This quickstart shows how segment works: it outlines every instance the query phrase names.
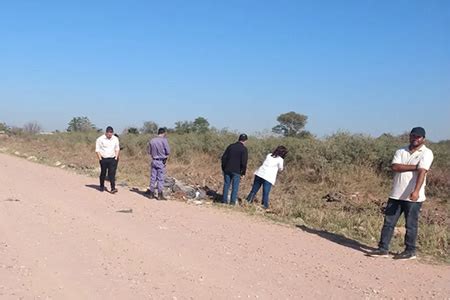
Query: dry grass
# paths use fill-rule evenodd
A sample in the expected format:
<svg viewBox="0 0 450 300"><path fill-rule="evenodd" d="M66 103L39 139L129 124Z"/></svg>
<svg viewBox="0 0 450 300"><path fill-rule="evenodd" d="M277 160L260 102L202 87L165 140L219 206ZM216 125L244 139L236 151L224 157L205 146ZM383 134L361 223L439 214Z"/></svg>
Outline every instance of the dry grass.
<svg viewBox="0 0 450 300"><path fill-rule="evenodd" d="M270 138L260 139L251 139L248 144L250 156L249 175L241 182L240 197L244 198L250 190L253 178L252 173L262 161L265 155L278 144L285 144L290 150L285 172L279 176L279 180L271 194L271 206L274 212L270 217L274 220L321 229L353 239L374 247L378 240L383 219L382 211L390 189L391 175L387 170L393 151L403 142L397 138L386 136L376 139L364 136L339 133L324 140L310 139L303 140ZM235 139L234 135L213 132L195 136L190 134L169 136L173 152L168 165L168 174L193 185L206 186L221 193L222 181L219 159L224 148ZM445 142L431 145L437 159L434 164L428 180L429 199L423 206L418 241L420 252L449 262L449 202L448 197L450 193L450 146ZM0 149L12 153L19 151L22 156L35 156L39 162L51 165L58 161L67 167L92 176L98 176L98 164L94 151L94 143L98 133L62 133L49 136L14 136L0 140ZM144 150L149 137L145 135L127 135L120 138L124 147L119 164L118 181L143 188L148 184L148 158ZM401 229L395 236L392 243L392 250L399 251L403 246L403 237ZM328 202L322 198L329 193L337 193L342 196L341 202ZM247 205L240 209L251 214L263 214L257 205Z"/></svg>

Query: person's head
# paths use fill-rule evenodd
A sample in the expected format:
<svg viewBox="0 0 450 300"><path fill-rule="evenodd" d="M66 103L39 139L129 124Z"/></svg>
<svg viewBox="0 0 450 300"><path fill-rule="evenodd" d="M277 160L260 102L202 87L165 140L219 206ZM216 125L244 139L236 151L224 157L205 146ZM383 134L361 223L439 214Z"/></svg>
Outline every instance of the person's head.
<svg viewBox="0 0 450 300"><path fill-rule="evenodd" d="M240 142L244 144L245 144L248 139L248 138L247 134L243 134L245 133L241 134L240 133L238 140Z"/></svg>
<svg viewBox="0 0 450 300"><path fill-rule="evenodd" d="M424 128L420 127L414 127L411 131L409 137L410 142L410 146L414 147L418 147L425 143L425 135L426 133Z"/></svg>
<svg viewBox="0 0 450 300"><path fill-rule="evenodd" d="M113 136L114 132L113 128L110 126L109 125L106 129L105 134L108 139L109 139Z"/></svg>
<svg viewBox="0 0 450 300"><path fill-rule="evenodd" d="M166 128L162 127L163 128L159 128L158 131L158 135L161 136L166 136L167 131Z"/></svg>
<svg viewBox="0 0 450 300"><path fill-rule="evenodd" d="M287 148L284 146L280 145L272 152L272 156L275 157L280 157L284 159L286 156L288 152Z"/></svg>

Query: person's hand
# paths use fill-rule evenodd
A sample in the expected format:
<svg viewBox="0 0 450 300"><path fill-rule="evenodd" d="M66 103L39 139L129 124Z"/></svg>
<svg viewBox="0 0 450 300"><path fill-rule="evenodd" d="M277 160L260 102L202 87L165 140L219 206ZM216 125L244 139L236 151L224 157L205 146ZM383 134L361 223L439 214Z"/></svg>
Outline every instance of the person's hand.
<svg viewBox="0 0 450 300"><path fill-rule="evenodd" d="M414 191L414 192L411 193L409 197L410 200L414 202L416 202L419 198L419 192Z"/></svg>

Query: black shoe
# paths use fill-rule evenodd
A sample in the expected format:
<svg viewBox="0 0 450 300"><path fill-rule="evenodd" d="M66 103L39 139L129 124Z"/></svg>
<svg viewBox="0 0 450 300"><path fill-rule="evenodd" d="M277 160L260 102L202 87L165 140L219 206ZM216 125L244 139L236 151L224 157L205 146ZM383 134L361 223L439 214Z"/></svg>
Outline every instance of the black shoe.
<svg viewBox="0 0 450 300"><path fill-rule="evenodd" d="M387 250L377 249L367 254L368 256L373 257L379 257L388 258L389 256L389 252Z"/></svg>
<svg viewBox="0 0 450 300"><path fill-rule="evenodd" d="M157 200L163 200L163 201L167 200L164 196L162 192L159 192L158 195Z"/></svg>
<svg viewBox="0 0 450 300"><path fill-rule="evenodd" d="M147 189L145 193L144 191L144 195L149 198L158 199L155 195L155 193L151 191L149 190L151 189Z"/></svg>
<svg viewBox="0 0 450 300"><path fill-rule="evenodd" d="M409 251L404 251L400 253L395 255L393 258L395 259L402 260L407 260L416 259L416 255L415 252Z"/></svg>
<svg viewBox="0 0 450 300"><path fill-rule="evenodd" d="M99 189L100 192L104 192L105 191L105 187L104 186L100 186Z"/></svg>
<svg viewBox="0 0 450 300"><path fill-rule="evenodd" d="M113 194L115 194L119 191L115 188L113 188L110 193Z"/></svg>

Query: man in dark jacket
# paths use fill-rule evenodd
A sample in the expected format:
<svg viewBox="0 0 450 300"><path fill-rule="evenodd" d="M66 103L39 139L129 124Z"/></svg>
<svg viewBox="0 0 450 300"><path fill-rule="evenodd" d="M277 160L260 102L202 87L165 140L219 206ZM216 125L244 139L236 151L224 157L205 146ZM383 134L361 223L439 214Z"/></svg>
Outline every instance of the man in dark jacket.
<svg viewBox="0 0 450 300"><path fill-rule="evenodd" d="M222 164L222 169L224 176L224 180L223 197L222 201L224 204L228 203L228 194L231 184L232 190L230 200L230 205L235 205L237 199L240 181L241 176L245 176L247 167L248 156L248 152L245 144L248 139L247 134L240 134L238 142L237 142L228 146L221 158Z"/></svg>

